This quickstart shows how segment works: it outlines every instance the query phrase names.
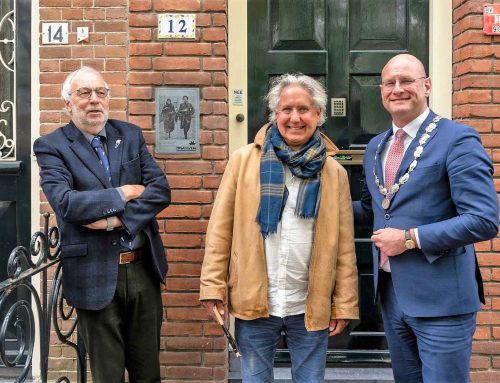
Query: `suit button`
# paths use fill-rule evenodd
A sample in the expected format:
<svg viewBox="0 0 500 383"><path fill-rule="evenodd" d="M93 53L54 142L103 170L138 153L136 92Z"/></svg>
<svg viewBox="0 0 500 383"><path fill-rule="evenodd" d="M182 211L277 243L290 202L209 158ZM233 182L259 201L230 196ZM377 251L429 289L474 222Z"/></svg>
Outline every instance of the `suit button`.
<svg viewBox="0 0 500 383"><path fill-rule="evenodd" d="M391 218L390 214L385 214L384 218L387 220L389 220Z"/></svg>
<svg viewBox="0 0 500 383"><path fill-rule="evenodd" d="M118 241L116 240L114 240L110 243L114 246L116 246L118 243Z"/></svg>

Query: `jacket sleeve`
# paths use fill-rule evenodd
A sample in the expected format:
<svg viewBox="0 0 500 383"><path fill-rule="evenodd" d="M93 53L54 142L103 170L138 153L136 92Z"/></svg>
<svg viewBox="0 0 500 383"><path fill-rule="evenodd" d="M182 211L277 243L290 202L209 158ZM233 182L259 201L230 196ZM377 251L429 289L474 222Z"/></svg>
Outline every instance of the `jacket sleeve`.
<svg viewBox="0 0 500 383"><path fill-rule="evenodd" d="M342 168L339 172L339 228L338 251L336 267L335 288L333 292L332 310L331 319L359 319L358 294L358 277L355 252L352 203L349 187L348 179L346 171Z"/></svg>
<svg viewBox="0 0 500 383"><path fill-rule="evenodd" d="M418 232L422 250L430 262L445 254L448 250L481 241L487 240L497 235L498 229L498 197L492 180L493 168L490 160L482 146L479 136L473 129L468 127L464 129L457 128L456 136L447 153L446 166L448 175L451 198L456 208L456 216L448 219L426 225L418 226Z"/></svg>
<svg viewBox="0 0 500 383"><path fill-rule="evenodd" d="M141 132L139 131L138 143L140 148L139 153L141 172L141 182L145 189L143 193L137 198L127 202L123 214L119 215L125 230L133 237L140 231L146 227L155 217L160 212L170 204L171 198L171 191L165 175L148 151L144 138Z"/></svg>
<svg viewBox="0 0 500 383"><path fill-rule="evenodd" d="M66 164L64 157L54 145L52 145L49 139L45 137L41 137L36 140L33 147L40 168L41 186L43 191L56 215L64 221L73 224L82 225L87 224L106 217L120 214L124 212L125 208L125 204L115 188L83 191L74 190L74 178Z"/></svg>
<svg viewBox="0 0 500 383"><path fill-rule="evenodd" d="M232 241L236 190L237 186L235 170L238 159L238 151L231 158L228 163L218 190L207 231L205 253L201 271L200 284L200 300L215 299L224 301L226 297L228 272Z"/></svg>

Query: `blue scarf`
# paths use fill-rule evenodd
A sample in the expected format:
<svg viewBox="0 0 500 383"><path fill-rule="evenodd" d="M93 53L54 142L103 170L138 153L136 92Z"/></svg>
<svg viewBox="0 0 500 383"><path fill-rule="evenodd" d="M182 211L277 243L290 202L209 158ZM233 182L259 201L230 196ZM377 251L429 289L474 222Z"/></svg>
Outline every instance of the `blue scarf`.
<svg viewBox="0 0 500 383"><path fill-rule="evenodd" d="M284 141L277 128L274 124L267 130L260 165L260 205L256 220L260 224L262 236L267 237L269 233L275 233L288 197L288 191L285 186L285 164L289 168L292 174L300 179L300 183L296 206L294 214L298 217L308 219L317 217L319 207L321 179L320 172L326 159L326 147L318 128L309 142L296 152L292 151Z"/></svg>

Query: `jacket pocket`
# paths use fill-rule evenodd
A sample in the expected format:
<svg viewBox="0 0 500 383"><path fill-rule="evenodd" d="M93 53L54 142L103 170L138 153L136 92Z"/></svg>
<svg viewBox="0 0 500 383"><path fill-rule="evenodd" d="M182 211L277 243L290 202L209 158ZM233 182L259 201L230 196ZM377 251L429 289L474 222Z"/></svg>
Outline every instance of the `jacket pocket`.
<svg viewBox="0 0 500 383"><path fill-rule="evenodd" d="M121 185L128 184L141 184L141 172L140 159L141 158L137 157L129 161L122 163L121 167L120 182Z"/></svg>
<svg viewBox="0 0 500 383"><path fill-rule="evenodd" d="M88 251L88 246L85 242L81 244L77 244L61 245L61 258L65 258L82 256L86 256Z"/></svg>
<svg viewBox="0 0 500 383"><path fill-rule="evenodd" d="M133 159L129 161L122 163L122 165L121 165L123 169L138 168L140 168L140 160L139 156L138 156Z"/></svg>

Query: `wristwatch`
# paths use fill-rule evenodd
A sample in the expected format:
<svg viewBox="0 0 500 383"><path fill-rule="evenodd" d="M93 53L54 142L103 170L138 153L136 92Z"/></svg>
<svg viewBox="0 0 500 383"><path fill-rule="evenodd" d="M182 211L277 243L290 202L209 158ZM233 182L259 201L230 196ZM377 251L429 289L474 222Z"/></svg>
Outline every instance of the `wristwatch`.
<svg viewBox="0 0 500 383"><path fill-rule="evenodd" d="M410 230L405 230L405 248L409 250L413 249L417 246L411 237Z"/></svg>
<svg viewBox="0 0 500 383"><path fill-rule="evenodd" d="M106 218L107 224L106 231L113 231L114 229L113 222L113 218L115 217L108 217Z"/></svg>

